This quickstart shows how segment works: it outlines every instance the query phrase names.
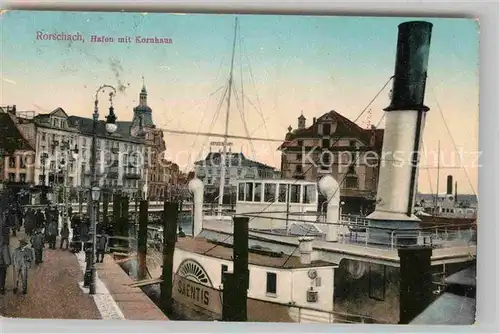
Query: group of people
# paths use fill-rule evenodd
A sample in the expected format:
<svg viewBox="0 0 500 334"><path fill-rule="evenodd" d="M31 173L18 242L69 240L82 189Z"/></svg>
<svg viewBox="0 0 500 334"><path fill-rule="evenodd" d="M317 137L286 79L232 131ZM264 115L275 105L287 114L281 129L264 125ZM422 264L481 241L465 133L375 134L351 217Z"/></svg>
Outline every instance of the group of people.
<svg viewBox="0 0 500 334"><path fill-rule="evenodd" d="M10 265L13 265L16 278L14 293L18 291L19 282L21 283L22 293L26 295L28 286L28 270L35 265L39 265L43 263L43 251L47 243L50 249L56 249L57 236L60 236L60 241L59 248L68 250L70 246L69 238L70 234L70 229L66 221L59 232L59 212L57 208L48 206L43 212L39 209L35 210L29 207L25 212L14 207L6 212L0 214L0 226L2 227L0 235L0 294L4 294L7 269ZM72 227L74 232L72 243L76 244L80 243L84 244L89 241L88 234L88 220L85 220ZM102 262L107 246L107 237L103 234L96 236L96 248L97 262ZM14 237L24 224L25 236L30 239L20 238L18 247L13 250L12 255L9 249L10 232ZM31 247L27 246L31 243Z"/></svg>

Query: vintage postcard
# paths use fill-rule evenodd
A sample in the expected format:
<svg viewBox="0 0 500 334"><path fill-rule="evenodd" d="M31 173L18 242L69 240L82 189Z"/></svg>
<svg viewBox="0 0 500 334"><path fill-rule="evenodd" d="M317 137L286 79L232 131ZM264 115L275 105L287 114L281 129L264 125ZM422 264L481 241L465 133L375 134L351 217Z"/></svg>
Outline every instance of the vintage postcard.
<svg viewBox="0 0 500 334"><path fill-rule="evenodd" d="M13 318L229 321L352 324L445 324L469 325L475 322L478 156L479 46L478 24L475 20L453 18L371 17L27 11L4 11L0 17L1 30L0 157L1 165L0 316Z"/></svg>

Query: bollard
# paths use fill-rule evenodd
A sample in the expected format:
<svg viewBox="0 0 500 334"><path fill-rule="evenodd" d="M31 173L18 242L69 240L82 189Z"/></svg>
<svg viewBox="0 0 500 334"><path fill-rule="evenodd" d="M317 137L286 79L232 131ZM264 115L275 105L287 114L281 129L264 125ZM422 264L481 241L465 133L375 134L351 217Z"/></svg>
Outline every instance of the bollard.
<svg viewBox="0 0 500 334"><path fill-rule="evenodd" d="M147 270L146 271L147 241L147 237L148 215L148 202L144 200L140 201L139 216L139 224L138 239L137 237L138 243L137 247L138 253L138 279L145 279Z"/></svg>
<svg viewBox="0 0 500 334"><path fill-rule="evenodd" d="M163 223L164 223L163 240L163 264L162 271L161 298L163 311L168 314L172 311L173 303L172 297L173 279L173 259L177 234L178 203L173 202L164 202Z"/></svg>

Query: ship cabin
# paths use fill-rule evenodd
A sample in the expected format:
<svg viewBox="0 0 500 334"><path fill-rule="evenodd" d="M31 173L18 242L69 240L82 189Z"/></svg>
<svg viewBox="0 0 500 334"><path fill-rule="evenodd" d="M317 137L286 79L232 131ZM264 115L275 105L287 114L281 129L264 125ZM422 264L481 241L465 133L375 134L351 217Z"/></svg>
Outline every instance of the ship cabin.
<svg viewBox="0 0 500 334"><path fill-rule="evenodd" d="M247 214L251 217L249 228L261 230L286 230L305 221L309 221L313 222L317 220L318 202L318 187L316 182L305 181L301 180L272 179L264 180L247 180L237 180L237 189L236 214Z"/></svg>

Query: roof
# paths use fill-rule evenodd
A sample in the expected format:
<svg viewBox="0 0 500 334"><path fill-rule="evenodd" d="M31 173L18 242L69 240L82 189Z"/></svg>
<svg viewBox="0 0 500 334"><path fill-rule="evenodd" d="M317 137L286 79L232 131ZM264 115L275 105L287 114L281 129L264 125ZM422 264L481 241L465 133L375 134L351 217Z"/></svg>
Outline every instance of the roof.
<svg viewBox="0 0 500 334"><path fill-rule="evenodd" d="M118 140L122 140L134 142L139 143L143 143L144 141L131 135L130 131L130 127L133 122L125 121L116 122L117 126L117 132L112 135L113 139ZM92 135L93 129L93 119L76 116L68 116L68 125L78 128L82 134ZM97 135L100 136L105 137L109 136L106 131L105 126L105 121L99 119L97 127Z"/></svg>
<svg viewBox="0 0 500 334"><path fill-rule="evenodd" d="M215 244L204 238L200 237L193 238L191 237L178 238L176 244L176 248L208 256L231 261L233 260L233 248L218 244L215 248ZM249 251L249 264L261 266L285 269L293 269L313 267L335 266L337 264L323 261L314 261L310 264L302 264L299 257L295 256L289 256L284 254L278 257L259 254Z"/></svg>
<svg viewBox="0 0 500 334"><path fill-rule="evenodd" d="M0 133L2 134L0 137L0 148L7 151L7 153L13 153L17 150L33 151L34 149L29 142L23 135L17 126L13 118L15 116L7 112L0 112Z"/></svg>
<svg viewBox="0 0 500 334"><path fill-rule="evenodd" d="M258 167L262 168L275 170L275 168L259 162L246 158L243 153L232 153L230 152L225 154L230 160L232 166ZM217 152L211 152L207 154L206 159L195 162L195 165L199 165L204 164L207 166L211 166L219 162L223 153Z"/></svg>
<svg viewBox="0 0 500 334"><path fill-rule="evenodd" d="M448 285L460 285L472 288L476 288L476 266L474 265L467 268L457 272L447 277L444 282Z"/></svg>
<svg viewBox="0 0 500 334"><path fill-rule="evenodd" d="M353 136L363 141L366 145L370 146L370 141L373 134L375 137L375 142L373 146L378 148L382 147L384 129L364 129L355 123L334 110L331 110L320 117L309 127L302 129L296 129L286 134L285 142L277 149L282 149L291 146L291 141L299 139L318 138L323 137L318 132L318 124L329 119L337 120L337 127L335 132L335 136L349 137Z"/></svg>

